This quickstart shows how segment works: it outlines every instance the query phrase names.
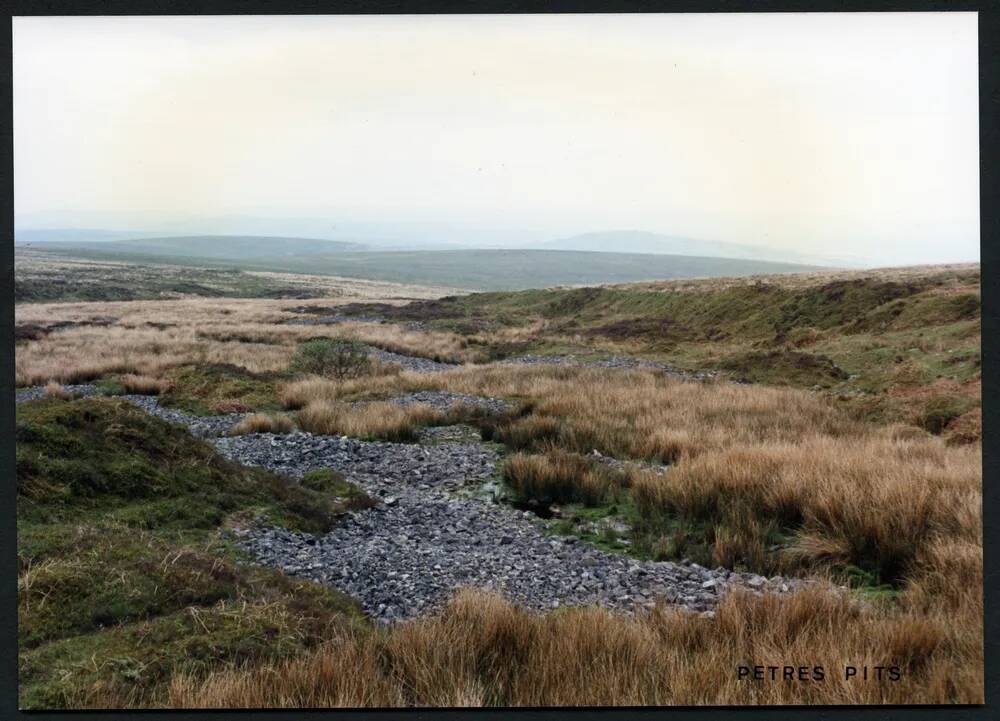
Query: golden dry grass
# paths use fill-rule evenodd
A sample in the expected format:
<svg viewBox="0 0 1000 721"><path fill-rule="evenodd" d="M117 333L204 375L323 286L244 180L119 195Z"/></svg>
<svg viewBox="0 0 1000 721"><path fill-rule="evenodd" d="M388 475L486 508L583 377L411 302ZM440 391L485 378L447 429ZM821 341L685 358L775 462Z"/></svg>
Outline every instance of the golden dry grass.
<svg viewBox="0 0 1000 721"><path fill-rule="evenodd" d="M864 435L865 428L814 394L796 390L717 383L686 383L649 371L627 371L544 366L490 365L467 367L435 374L401 373L394 377L366 378L338 382L312 379L284 385L280 396L287 407L294 407L305 399L348 400L366 397L382 397L413 390L447 390L472 394L523 399L533 404L533 412L498 429L501 439L518 448L554 443L568 450L587 453L594 449L616 457L671 461L737 445L770 442L793 442L813 434L849 437Z"/></svg>
<svg viewBox="0 0 1000 721"><path fill-rule="evenodd" d="M43 384L50 379L65 383L84 382L112 373L158 376L168 368L189 364L230 363L254 372L285 370L299 342L323 336L354 336L368 344L396 352L453 362L476 360L479 352L466 346L468 342L457 334L445 332L416 333L392 325L349 323L327 326L288 325L283 322L300 316L287 311L302 301L191 299L180 300L18 305L16 309L16 322L46 325L58 321L84 323L107 318L117 319L112 326L80 326L64 329L19 346L14 360L17 385ZM339 298L316 302L343 303L352 299Z"/></svg>
<svg viewBox="0 0 1000 721"><path fill-rule="evenodd" d="M960 579L971 585L949 590L944 601L933 601L925 591L914 591L899 612L865 606L821 586L782 597L732 593L725 598L713 620L663 607L631 617L591 608L537 616L485 592L462 592L440 613L371 634L341 635L318 651L276 666L217 673L203 679L182 676L172 679L169 706L186 708L442 706L661 705L982 703L983 696L981 600L974 576ZM823 667L823 681L757 681L737 679L740 665ZM899 667L899 682L845 678L845 667ZM964 570L976 573L974 557Z"/></svg>
<svg viewBox="0 0 1000 721"><path fill-rule="evenodd" d="M382 402L374 402L358 406L322 400L308 403L297 415L298 424L302 429L316 434L337 435L392 441L409 441L415 438L417 430L422 426L438 423L443 415L434 408L419 404L405 406Z"/></svg>
<svg viewBox="0 0 1000 721"><path fill-rule="evenodd" d="M969 544L981 544L981 450L977 447L950 448L941 439L928 436L898 438L891 429L863 438L835 438L810 435L795 443L735 444L724 450L687 459L663 477L649 473L633 477L632 492L641 515L653 517L670 515L722 525L726 533L717 533L714 562L727 565L748 557L764 568L769 564L762 542L768 526L799 529L795 543L784 554L784 571L804 565L853 563L876 569L885 581L904 577L923 548L941 538Z"/></svg>
<svg viewBox="0 0 1000 721"><path fill-rule="evenodd" d="M127 393L145 395L158 395L166 391L171 388L172 384L169 380L165 379L142 375L130 374L123 374L120 379L120 384Z"/></svg>
<svg viewBox="0 0 1000 721"><path fill-rule="evenodd" d="M725 565L741 562L764 569L798 570L848 562L878 571L886 581L904 577L923 547L937 537L976 543L981 525L981 446L976 442L950 448L943 440L912 426L877 427L857 421L822 396L799 390L719 383L684 383L651 372L493 365L420 375L411 373L336 382L312 379L288 384L281 398L292 406L307 397L333 404L367 395L386 396L405 391L435 389L523 399L532 412L499 421L485 430L509 446L547 453L536 457L515 456L508 460L507 480L529 495L595 500L603 483L595 473L566 461L594 449L614 457L658 460L675 464L668 475L636 474L632 492L641 514L653 529L664 516L714 524L715 562ZM797 543L777 560L766 539L772 531L795 528Z"/></svg>
<svg viewBox="0 0 1000 721"><path fill-rule="evenodd" d="M589 460L580 455L557 450L541 455L513 454L504 461L503 471L505 480L521 498L528 498L558 503L578 502L587 505L597 505L608 499L626 479L625 474L614 474L608 467Z"/></svg>
<svg viewBox="0 0 1000 721"><path fill-rule="evenodd" d="M244 418L231 429L230 435L238 435L256 433L263 433L282 434L291 433L296 428L293 422L287 415L270 415L255 413Z"/></svg>

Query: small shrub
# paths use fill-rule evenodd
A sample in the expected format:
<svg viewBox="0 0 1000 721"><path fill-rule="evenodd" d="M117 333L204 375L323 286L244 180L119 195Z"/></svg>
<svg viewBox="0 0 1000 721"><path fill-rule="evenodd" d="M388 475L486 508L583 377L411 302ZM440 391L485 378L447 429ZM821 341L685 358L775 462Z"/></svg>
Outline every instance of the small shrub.
<svg viewBox="0 0 1000 721"><path fill-rule="evenodd" d="M291 433L294 429L294 424L290 418L284 415L270 416L263 414L252 414L243 419L231 429L230 434L235 435L258 433L267 433L280 434Z"/></svg>
<svg viewBox="0 0 1000 721"><path fill-rule="evenodd" d="M131 374L121 376L120 385L126 393L144 395L158 395L167 391L172 387L172 383L165 379L155 378L150 376Z"/></svg>
<svg viewBox="0 0 1000 721"><path fill-rule="evenodd" d="M44 398L52 398L62 400L69 400L73 398L73 394L65 389L61 384L51 379L46 385L43 392Z"/></svg>
<svg viewBox="0 0 1000 721"><path fill-rule="evenodd" d="M333 377L339 379L357 377L366 371L369 365L369 359L365 345L357 340L349 338L319 338L300 344L291 362L290 369L295 372Z"/></svg>

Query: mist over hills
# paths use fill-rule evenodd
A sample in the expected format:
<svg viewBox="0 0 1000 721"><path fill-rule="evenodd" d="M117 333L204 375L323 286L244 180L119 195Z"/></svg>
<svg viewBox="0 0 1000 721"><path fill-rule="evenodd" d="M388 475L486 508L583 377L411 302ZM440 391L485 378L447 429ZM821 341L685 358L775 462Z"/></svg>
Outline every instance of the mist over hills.
<svg viewBox="0 0 1000 721"><path fill-rule="evenodd" d="M478 249L391 251L357 250L354 244L325 240L294 238L193 236L174 238L149 238L95 242L44 242L31 247L63 256L153 264L167 264L325 275L477 290L509 290L567 285L580 285L709 276L731 276L816 270L818 266L755 260L674 255L527 249Z"/></svg>
<svg viewBox="0 0 1000 721"><path fill-rule="evenodd" d="M857 260L853 261L801 253L795 251L662 234L637 230L610 230L587 233L540 243L538 247L548 249L605 252L617 252L731 258L826 265L858 265Z"/></svg>
<svg viewBox="0 0 1000 721"><path fill-rule="evenodd" d="M200 235L202 236L158 237L108 241L100 246L113 252L138 253L154 256L172 256L227 260L293 257L350 251L367 250L366 246L359 243L319 239L271 236L256 236Z"/></svg>
<svg viewBox="0 0 1000 721"><path fill-rule="evenodd" d="M628 229L612 229L558 237L553 234L514 228L467 226L425 221L324 221L308 218L293 219L225 217L205 219L201 222L177 221L156 226L160 230L104 230L74 227L18 227L15 232L16 242L105 242L136 239L155 240L195 237L216 244L229 244L216 255L281 255L313 252L312 247L303 247L300 241L332 241L342 244L340 250L391 251L481 249L575 250L592 252L658 254L763 260L825 266L860 267L871 265L863 259L804 253L793 250ZM253 251L231 244L226 238L244 239L241 243L250 247L258 237L261 243L281 243L283 247L270 253L265 246ZM333 246L320 246L318 250L334 251ZM170 246L183 245L171 239ZM173 247L162 250L175 254Z"/></svg>

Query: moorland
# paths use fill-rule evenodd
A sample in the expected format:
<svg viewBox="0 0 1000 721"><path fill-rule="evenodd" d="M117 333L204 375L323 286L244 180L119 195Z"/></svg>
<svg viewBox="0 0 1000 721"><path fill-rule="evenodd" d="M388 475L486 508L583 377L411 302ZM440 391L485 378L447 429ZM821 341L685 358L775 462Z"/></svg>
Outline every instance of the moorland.
<svg viewBox="0 0 1000 721"><path fill-rule="evenodd" d="M978 265L771 274L475 293L319 276L78 260L26 254L17 259L16 339L20 687L22 708L865 703L981 703L983 698L980 280ZM764 683L737 678L739 665L789 665L830 669L823 683ZM900 680L879 684L842 677L844 666L898 667ZM129 288L132 293L98 299L79 290L84 286Z"/></svg>

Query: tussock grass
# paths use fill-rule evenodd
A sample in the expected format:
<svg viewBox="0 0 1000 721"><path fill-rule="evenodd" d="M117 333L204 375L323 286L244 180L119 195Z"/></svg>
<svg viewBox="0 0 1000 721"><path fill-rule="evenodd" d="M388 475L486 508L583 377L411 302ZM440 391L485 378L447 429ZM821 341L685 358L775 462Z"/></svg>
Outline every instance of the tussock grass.
<svg viewBox="0 0 1000 721"><path fill-rule="evenodd" d="M171 388L173 384L169 380L165 379L142 375L130 374L125 374L119 380L120 384L125 392L133 394L148 395L158 395L165 392Z"/></svg>
<svg viewBox="0 0 1000 721"><path fill-rule="evenodd" d="M230 432L231 436L255 433L263 433L282 434L291 433L296 428L293 422L287 415L251 414L243 419L232 428Z"/></svg>
<svg viewBox="0 0 1000 721"><path fill-rule="evenodd" d="M278 389L277 398L281 406L290 410L297 410L313 402L322 401L336 401L340 399L342 382L317 376L307 376L307 377L285 383ZM371 358L367 365L366 374L362 383L374 383L374 379L385 376L395 376L400 374L401 370L398 365L381 362Z"/></svg>
<svg viewBox="0 0 1000 721"><path fill-rule="evenodd" d="M404 406L381 402L375 402L359 406L322 400L310 403L297 414L297 422L302 429L316 434L333 435L344 435L353 437L401 442L414 440L420 427L439 423L443 416L439 411L428 406L419 404Z"/></svg>
<svg viewBox="0 0 1000 721"><path fill-rule="evenodd" d="M940 537L978 544L981 531L980 451L976 448L948 448L940 439L927 437L900 439L889 431L863 440L808 436L798 443L768 443L755 446L737 445L719 452L688 459L663 477L645 473L634 478L632 491L639 513L649 521L669 515L731 529L716 548L715 562L729 564L748 560L785 570L819 564L853 564L876 572L884 581L898 581L912 566L922 549ZM768 562L757 555L769 530L776 528L796 530L798 540L779 557Z"/></svg>
<svg viewBox="0 0 1000 721"><path fill-rule="evenodd" d="M365 323L344 323L337 327L333 334L338 335L353 336L369 344L391 352L428 358L439 362L456 363L473 363L485 361L486 357L483 350L470 345L469 339L455 333L440 331L412 331L398 325Z"/></svg>
<svg viewBox="0 0 1000 721"><path fill-rule="evenodd" d="M543 455L514 454L505 460L503 470L505 480L520 497L547 503L581 503L588 506L600 505L616 494L626 480L625 474L614 472L608 467L577 454L556 450Z"/></svg>
<svg viewBox="0 0 1000 721"><path fill-rule="evenodd" d="M528 410L525 414L481 421L486 436L515 448L548 454L544 456L515 455L507 461L507 481L524 496L596 503L606 485L599 474L570 459L595 449L608 455L673 463L672 471L662 476L637 473L632 491L650 546L674 533L678 522L694 527L710 546L713 563L787 572L853 564L889 583L905 578L923 547L937 536L977 543L981 492L980 446L976 443L952 447L918 427L898 424L884 427L863 423L819 395L794 389L712 383L683 383L646 371L629 372L551 367L483 366L426 375L410 374L335 382L310 380L284 387L286 403L305 395L329 399L334 404L368 394L387 395L413 390L436 389L522 399Z"/></svg>
<svg viewBox="0 0 1000 721"><path fill-rule="evenodd" d="M712 620L664 607L631 617L592 608L540 615L531 614L489 593L468 591L458 595L441 613L371 634L341 634L319 650L282 664L212 674L203 680L180 674L170 686L170 706L201 708L245 707L651 705L979 703L983 702L982 645L976 610L982 607L975 593L951 590L948 600L964 607L961 617L948 613L947 604L937 604L931 613L917 611L918 593L899 614L861 605L821 586L784 597L729 594ZM739 665L823 666L823 682L759 682L736 679ZM900 666L900 682L846 681L844 669L848 666Z"/></svg>
<svg viewBox="0 0 1000 721"><path fill-rule="evenodd" d="M547 366L486 365L471 366L434 374L401 373L395 376L333 381L314 379L286 384L279 393L285 407L293 407L309 399L352 400L367 397L385 397L416 390L444 390L525 400L532 412L507 420L493 429L497 439L517 448L540 450L552 445L584 454L596 449L611 456L669 462L742 443L792 441L813 433L849 437L862 435L866 428L818 396L799 390L715 383L687 383L645 370L628 371Z"/></svg>

